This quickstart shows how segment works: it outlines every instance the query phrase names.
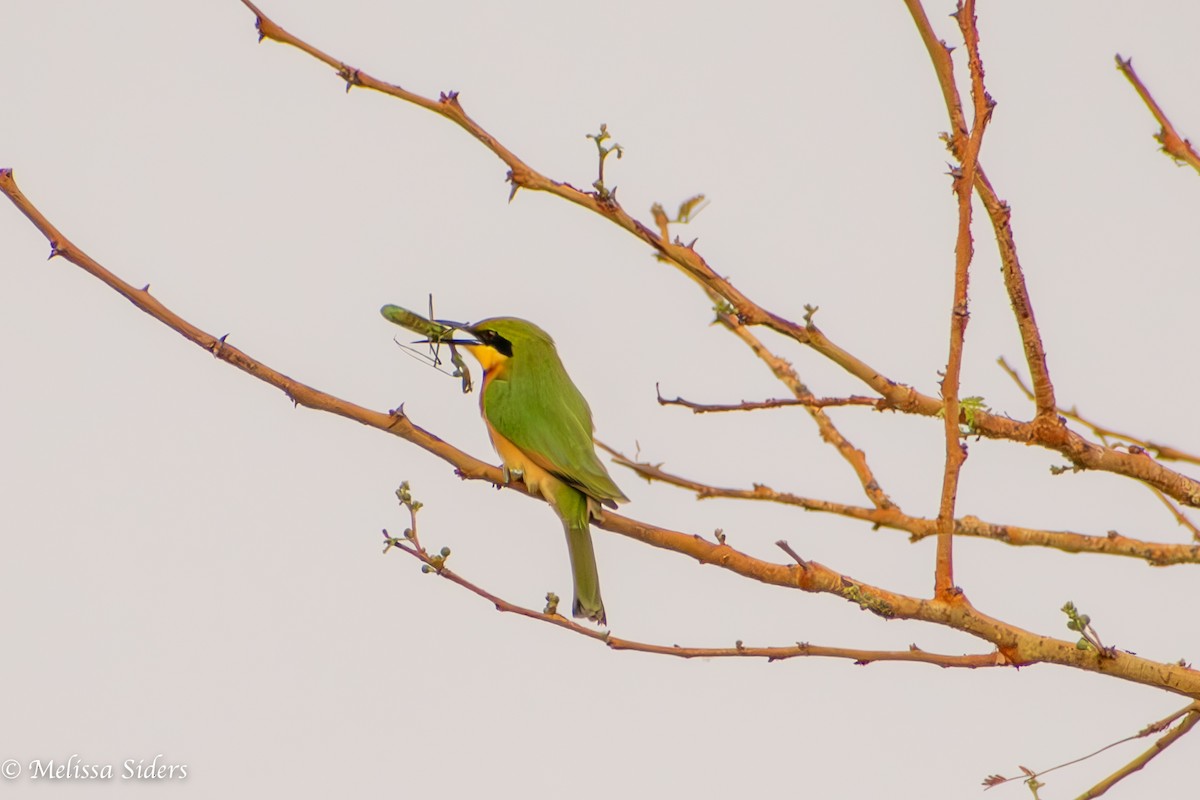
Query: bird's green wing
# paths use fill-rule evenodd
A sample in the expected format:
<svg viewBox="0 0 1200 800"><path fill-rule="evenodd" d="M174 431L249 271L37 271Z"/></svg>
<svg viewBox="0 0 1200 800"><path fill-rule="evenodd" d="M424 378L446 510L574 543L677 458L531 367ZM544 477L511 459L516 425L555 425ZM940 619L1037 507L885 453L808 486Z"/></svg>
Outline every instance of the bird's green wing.
<svg viewBox="0 0 1200 800"><path fill-rule="evenodd" d="M548 365L544 363L538 369L526 370L516 366L511 375L499 376L487 382L482 403L485 416L494 429L518 447L540 466L587 495L609 506L626 499L595 454L592 419L588 404L559 363Z"/></svg>

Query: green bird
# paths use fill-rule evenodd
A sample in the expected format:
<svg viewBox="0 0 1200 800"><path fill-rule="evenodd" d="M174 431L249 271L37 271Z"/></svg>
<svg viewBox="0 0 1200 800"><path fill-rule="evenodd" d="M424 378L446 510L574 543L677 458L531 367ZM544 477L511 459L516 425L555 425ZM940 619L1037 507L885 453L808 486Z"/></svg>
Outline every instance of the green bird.
<svg viewBox="0 0 1200 800"><path fill-rule="evenodd" d="M540 494L554 509L563 522L574 580L573 616L607 624L589 523L601 504L613 508L627 499L596 455L591 410L564 368L551 336L531 322L511 317L497 317L457 328L474 336L474 340L453 340L478 360L484 372L480 408L493 445L500 457L506 482L519 475L531 493Z"/></svg>

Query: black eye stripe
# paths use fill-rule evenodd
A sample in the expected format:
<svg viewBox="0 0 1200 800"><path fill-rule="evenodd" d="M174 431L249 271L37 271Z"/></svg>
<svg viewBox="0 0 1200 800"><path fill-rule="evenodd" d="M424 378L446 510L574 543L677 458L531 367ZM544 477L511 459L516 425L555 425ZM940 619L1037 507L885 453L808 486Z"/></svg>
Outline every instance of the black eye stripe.
<svg viewBox="0 0 1200 800"><path fill-rule="evenodd" d="M482 342L506 357L512 357L513 350L511 341L502 336L493 330L486 329L475 332L476 337Z"/></svg>

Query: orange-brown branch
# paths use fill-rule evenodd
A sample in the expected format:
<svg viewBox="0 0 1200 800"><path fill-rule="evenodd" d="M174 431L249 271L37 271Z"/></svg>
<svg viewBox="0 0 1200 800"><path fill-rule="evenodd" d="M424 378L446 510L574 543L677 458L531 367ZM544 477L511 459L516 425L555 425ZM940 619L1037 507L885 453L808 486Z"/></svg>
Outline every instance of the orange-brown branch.
<svg viewBox="0 0 1200 800"><path fill-rule="evenodd" d="M978 50L978 37L973 0L958 5L956 16L967 47L972 96L975 100L974 121L965 146L958 155L961 166L954 176L954 190L958 199L958 229L955 247L954 287L950 317L949 352L941 386L944 414L945 460L942 489L937 520L938 533L935 567L935 595L945 598L955 591L952 558L955 510L959 478L967 453L960 431L959 389L966 330L969 320L969 270L974 254L973 240L971 232L973 187L982 140L991 112L992 104L984 89L982 65ZM955 90L954 101L960 103Z"/></svg>
<svg viewBox="0 0 1200 800"><path fill-rule="evenodd" d="M981 164L976 160L974 187L981 199L992 223L1001 259L1003 279L1022 339L1025 356L1033 379L1036 397L1036 419L1040 425L1053 428L1057 421L1053 413L1056 403L1043 345L1017 251L1011 225L1011 210L1007 203L999 199ZM954 78L950 48L937 38L919 0L905 0L930 57L941 89L950 120L951 131L946 137L947 146L961 164L969 141L969 133Z"/></svg>
<svg viewBox="0 0 1200 800"><path fill-rule="evenodd" d="M1117 783L1141 769L1177 740L1188 733L1200 720L1200 708L1193 704L1190 710L1179 724L1157 740L1152 746L1130 762L1080 795L1076 800L1091 800L1104 794Z"/></svg>
<svg viewBox="0 0 1200 800"><path fill-rule="evenodd" d="M970 515L955 519L954 535L986 539L1013 546L1046 547L1070 553L1087 553L1135 558L1154 566L1184 564L1200 564L1200 544L1178 544L1155 542L1123 536L1114 531L1102 536L1066 531L1054 531L986 521ZM828 513L866 522L874 526L907 532L914 542L937 534L937 520L905 514L899 508L881 509L805 497L756 483L749 489L724 488L702 483L670 473L655 465L634 460L601 443L601 447L613 455L616 462L648 480L663 482L695 493L697 499L723 498L778 503L817 512Z"/></svg>
<svg viewBox="0 0 1200 800"><path fill-rule="evenodd" d="M844 436L827 413L819 405L806 405L806 411L815 423L822 440L830 444L854 471L866 496L877 508L889 508L895 505L882 487L868 463L865 453ZM735 317L728 314L719 314L718 319L724 327L740 339L771 369L773 374L802 402L814 396L788 361L779 357L764 345L761 340Z"/></svg>
<svg viewBox="0 0 1200 800"><path fill-rule="evenodd" d="M658 391L657 402L661 405L668 406L672 405L686 408L697 414L758 410L798 406L812 408L820 408L854 406L865 406L883 410L888 408L884 399L861 396L837 397L778 398L761 401L742 401L730 404L705 404L691 401L681 397L667 398Z"/></svg>
<svg viewBox="0 0 1200 800"><path fill-rule="evenodd" d="M655 547L673 551L764 584L838 596L883 619L905 619L945 626L990 642L1008 663L1019 666L1043 662L1073 667L1200 698L1200 673L1180 664L1161 663L1116 650L1110 657L1078 649L1074 643L1037 635L991 617L974 608L963 594L931 599L916 598L867 584L810 560L805 565L773 563L753 557L730 546L611 513L602 513L594 523L599 527ZM474 458L413 423L400 412L381 413L350 403L291 379L178 316L146 291L127 284L73 244L30 203L17 187L10 169L0 169L0 189L51 242L52 255L61 257L104 282L140 309L227 363L285 392L295 404L333 413L405 439L454 466L462 477L507 486L499 469ZM509 486L524 491L519 483Z"/></svg>
<svg viewBox="0 0 1200 800"><path fill-rule="evenodd" d="M912 644L908 650L890 651L822 646L803 642L782 646L747 646L740 641L729 647L689 647L648 643L614 636L608 631L577 623L549 610L539 611L510 602L468 580L432 557L418 544L389 538L388 549L399 549L430 567L430 571L488 601L500 612L514 614L550 624L588 638L603 642L613 650L639 652L683 658L761 658L772 661L804 657L818 657L850 660L859 665L890 661L925 663L942 667L975 668L1011 666L999 652L955 655L927 652Z"/></svg>
<svg viewBox="0 0 1200 800"><path fill-rule="evenodd" d="M719 276L693 248L666 239L659 232L629 216L611 197L604 198L549 179L532 169L464 113L454 92L434 101L379 80L324 53L282 29L247 0L241 0L256 16L260 36L296 47L335 69L352 86L363 86L421 106L460 125L510 166L510 179L516 187L549 192L605 217L656 249L658 255L731 304L741 325L763 325L814 349L868 385L899 411L937 417L944 411L942 401L896 381L834 343L809 320L804 326L764 310ZM974 417L974 433L988 437L1038 445L1057 451L1082 468L1107 471L1145 481L1183 503L1200 507L1200 483L1170 470L1097 445L1036 419L1029 424L977 411ZM905 0L923 16L918 1ZM942 58L949 58L945 46L938 44ZM924 39L927 30L918 25Z"/></svg>
<svg viewBox="0 0 1200 800"><path fill-rule="evenodd" d="M1083 416L1073 405L1070 409L1057 407L1055 413L1086 427L1101 440L1117 439L1152 452L1156 459L1183 461L1200 465L1200 455L1189 453L1171 446L1161 444L1109 428ZM1034 399L1034 394L1025 383L1019 374L1004 358L1000 356L998 364L1028 398Z"/></svg>
<svg viewBox="0 0 1200 800"><path fill-rule="evenodd" d="M1132 59L1122 59L1118 53L1115 57L1117 68L1131 83L1160 126L1160 131L1154 137L1162 146L1162 150L1178 163L1187 163L1200 173L1200 156L1188 140L1180 136L1146 86L1137 75L1132 64Z"/></svg>

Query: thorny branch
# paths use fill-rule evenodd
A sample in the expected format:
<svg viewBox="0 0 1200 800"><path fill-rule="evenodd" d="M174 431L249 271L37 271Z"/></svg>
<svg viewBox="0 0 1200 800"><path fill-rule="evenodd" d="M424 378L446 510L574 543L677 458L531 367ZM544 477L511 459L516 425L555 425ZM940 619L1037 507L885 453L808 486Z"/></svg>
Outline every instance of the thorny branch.
<svg viewBox="0 0 1200 800"><path fill-rule="evenodd" d="M955 510L960 475L967 453L965 444L961 441L959 389L966 329L969 319L969 269L975 254L971 231L972 215L972 193L983 136L994 105L984 89L982 64L978 48L978 34L974 0L967 0L958 6L956 17L967 47L972 97L974 101L974 120L964 147L955 152L961 167L953 172L954 190L957 196L959 218L956 242L953 298L950 319L949 354L941 385L941 393L944 405L944 431L946 451L942 490L938 516L938 532L935 577L935 595L944 598L955 592L952 553ZM951 117L962 118L964 113L960 110Z"/></svg>
<svg viewBox="0 0 1200 800"><path fill-rule="evenodd" d="M546 623L604 643L613 650L640 652L684 658L763 658L769 662L800 657L824 657L850 660L859 665L888 661L925 663L945 667L972 668L1007 666L1006 660L998 652L962 655L939 654L922 650L914 644L902 651L884 651L822 646L799 641L793 645L759 647L747 646L740 639L731 647L688 647L647 643L613 636L610 632L574 622L558 613L553 593L547 595L550 602L546 610L539 611L510 602L486 590L448 568L446 562L450 555L448 547L432 555L421 545L417 534L416 513L421 504L413 502L406 483L396 493L409 513L411 524L400 537L393 537L384 529L385 553L395 548L422 562L424 571L437 575L490 602L497 611L514 614Z"/></svg>
<svg viewBox="0 0 1200 800"><path fill-rule="evenodd" d="M878 392L894 409L936 418L945 412L941 401L889 377L837 345L810 321L802 325L772 313L750 300L711 268L692 247L667 239L658 231L630 216L613 198L601 199L597 192L585 192L540 174L500 143L464 112L456 92L444 93L435 101L383 81L328 55L283 29L247 0L241 0L256 16L260 37L292 46L331 66L348 85L372 89L423 107L459 125L508 165L513 188L548 192L599 214L651 246L659 256L720 297L730 307L739 327L764 326L817 351ZM1185 504L1200 507L1200 482L1142 458L1090 442L1058 426L1056 417L1023 422L979 410L972 419L973 433L986 437L1042 446L1059 452L1079 468L1107 471L1144 481ZM1008 228L1007 206L997 199L979 168L975 183L998 231L1006 283L1029 358L1042 350ZM1030 362L1040 406L1055 407L1043 356ZM925 29L918 23L924 40L929 25L917 0L905 0L925 21ZM944 58L949 59L945 46L932 40ZM939 82L946 78L939 69Z"/></svg>
<svg viewBox="0 0 1200 800"><path fill-rule="evenodd" d="M657 401L662 406L675 405L686 408L697 414L723 412L756 410L794 406L821 408L849 406L869 406L879 410L887 409L886 400L862 396L834 397L779 398L762 401L743 401L733 404L703 404L687 400L681 397L669 398L663 396L656 385Z"/></svg>
<svg viewBox="0 0 1200 800"><path fill-rule="evenodd" d="M1070 410L1060 408L1055 411L1065 418L1072 420L1090 429L1095 436L1106 446L1123 446L1132 453L1144 454L1149 450L1157 459L1185 461L1200 465L1200 456L1193 455L1169 446L1159 444L1107 428L1084 417L1079 413L1077 408L1073 406ZM1189 531L1195 540L1200 541L1200 528L1185 514L1176 505L1173 500L1153 486L1146 487L1161 501L1178 523ZM998 361L999 365L1017 385L1026 396L1033 400L1033 394L1017 372L1002 356ZM1112 444L1113 438L1125 443Z"/></svg>
<svg viewBox="0 0 1200 800"><path fill-rule="evenodd" d="M713 288L700 284L702 289L712 302L716 313L716 321L738 338L770 369L772 373L792 394L798 404L803 406L816 425L823 440L830 444L854 471L867 497L876 507L885 508L895 505L879 484L867 462L865 453L852 445L840 431L823 409L791 364L770 350L747 328L736 314L731 313ZM669 221L659 205L655 205L655 219L663 242L669 239ZM697 199L693 197L681 207L680 218L685 217L687 207ZM814 308L808 311L805 322L811 327ZM656 386L659 403L664 401Z"/></svg>
<svg viewBox="0 0 1200 800"><path fill-rule="evenodd" d="M1013 546L1030 546L1047 547L1065 552L1102 554L1134 558L1155 566L1182 564L1200 564L1200 544L1169 544L1130 538L1113 531L1104 536L1091 535L1075 532L1034 529L1010 524L988 522L969 515L955 519L954 535L986 539ZM662 466L635 460L598 441L599 446L613 456L616 463L629 469L649 481L657 481L693 492L699 500L718 498L772 502L818 512L829 513L863 521L878 527L908 532L913 543L937 534L936 520L906 514L898 508L883 509L858 506L782 492L757 482L749 489L722 488L679 476L664 470Z"/></svg>
<svg viewBox="0 0 1200 800"><path fill-rule="evenodd" d="M869 584L810 560L805 565L772 563L749 555L723 542L712 542L701 538L604 511L594 522L595 526L658 548L669 550L763 584L807 592L835 595L884 620L902 619L926 622L954 629L991 643L1008 665L1021 666L1036 663L1052 663L1098 673L1200 699L1200 672L1178 663L1161 663L1119 650L1109 659L1078 649L1073 642L1035 634L978 611L961 593L948 600L911 597ZM222 360L281 390L296 404L339 415L405 439L454 466L459 475L528 494L521 483L505 483L500 469L474 458L412 423L400 410L381 414L309 387L261 363L226 341L207 333L175 314L145 289L137 289L116 276L77 247L44 217L16 186L10 169L0 169L0 188L51 243L51 257L61 257L101 280L142 310Z"/></svg>
<svg viewBox="0 0 1200 800"><path fill-rule="evenodd" d="M1182 722L1156 741L1150 748L1126 765L1095 785L1079 796L1076 800L1090 800L1104 794L1118 782L1141 769L1173 743L1186 734L1200 721L1200 705L1193 703Z"/></svg>
<svg viewBox="0 0 1200 800"><path fill-rule="evenodd" d="M1089 800L1100 796L1122 779L1139 770L1171 744L1191 729L1200 719L1200 703L1192 703L1164 718L1146 726L1137 733L1106 745L1088 754L1037 772L1022 766L1022 775L1007 777L996 775L988 776L983 782L984 788L992 788L1016 780L1031 784L1050 773L1091 759L1115 747L1165 730L1182 717L1184 721L1155 742L1151 748L1079 796L1076 800ZM1037 786L1045 785L1038 782Z"/></svg>
<svg viewBox="0 0 1200 800"><path fill-rule="evenodd" d="M1200 466L1200 455L1189 453L1170 446L1157 443L1103 426L1081 415L1075 405L1069 409L1056 408L1055 413L1089 428L1095 436L1103 441L1110 439L1117 439L1151 452L1155 458L1163 460L1185 461ZM1002 356L997 362L1028 398L1033 399L1033 394L1020 375Z"/></svg>
<svg viewBox="0 0 1200 800"><path fill-rule="evenodd" d="M1054 389L1049 375L1045 352L1017 252L1011 225L1011 210L1006 202L999 198L987 177L982 165L976 162L974 186L987 211L995 233L1001 259L1003 279L1022 339L1026 360L1032 376L1037 399L1035 421L1038 425L1042 445L1056 449L1062 433L1056 429ZM950 118L951 130L945 137L948 148L961 161L969 140L969 133L954 77L949 47L937 37L919 0L905 0L932 62Z"/></svg>
<svg viewBox="0 0 1200 800"><path fill-rule="evenodd" d="M804 403L814 396L790 364L767 348L735 315L718 313L718 322L746 344L751 350L793 394L795 398L805 404L805 411L815 423L822 440L830 444L854 471L866 496L877 508L888 508L896 505L884 490L867 461L866 454L850 442L840 431L822 407Z"/></svg>
<svg viewBox="0 0 1200 800"><path fill-rule="evenodd" d="M1200 173L1200 158L1190 141L1180 136L1163 111L1134 70L1131 59L1122 59L1119 53L1115 57L1118 70L1128 79L1160 125L1160 131L1154 137L1162 146L1162 150L1179 164L1187 163Z"/></svg>
<svg viewBox="0 0 1200 800"><path fill-rule="evenodd" d="M953 585L951 546L954 535L983 535L1017 544L1042 544L1070 551L1103 552L1143 558L1153 563L1196 562L1196 548L1139 542L1112 535L1106 538L992 525L955 514L956 486L964 455L960 439L959 377L968 311L968 272L972 259L971 192L978 193L995 229L1005 280L1032 377L1035 418L1025 423L977 410L970 421L974 434L1037 445L1060 452L1079 468L1106 470L1143 481L1165 498L1200 507L1200 483L1147 458L1143 447L1108 446L1109 432L1072 415L1102 440L1098 445L1069 430L1060 418L1042 344L1011 233L1009 208L996 194L977 159L993 103L984 88L973 0L964 0L956 15L967 48L974 116L969 129L955 83L949 49L935 37L919 0L905 0L932 59L952 123L946 143L960 164L953 173L960 208L950 349L939 400L890 379L835 344L806 317L802 325L765 310L712 269L693 247L667 237L665 223L657 231L629 215L599 178L592 193L546 178L513 154L466 114L455 91L433 100L369 76L286 32L247 0L241 0L256 16L259 35L297 48L334 68L347 85L373 89L433 111L464 129L507 164L513 195L521 188L552 193L603 216L652 247L658 255L696 281L714 301L720 323L740 338L794 394L794 399L709 407L678 399L659 402L686 406L697 412L803 405L823 434L855 470L874 509L804 499L757 486L752 491L719 489L674 478L654 467L621 461L645 476L693 489L699 496L765 499L849 516L910 532L914 539L937 533L939 540L934 598L909 597L866 584L802 557L783 542L779 543L796 563L776 565L728 546L609 513L597 520L600 527L767 584L839 596L882 618L924 621L966 632L995 646L994 653L956 656L910 651L867 651L802 644L784 647L683 648L622 640L559 617L553 603L542 613L506 602L446 569L447 550L431 556L416 538L416 507L408 503L414 525L403 538L387 537L387 545L405 551L437 574L492 602L496 608L554 624L622 649L686 657L762 657L771 660L804 656L846 657L856 661L903 660L966 667L1054 663L1106 674L1200 698L1200 675L1183 664L1160 664L1114 648L1085 653L1066 641L1035 635L982 614ZM143 310L224 361L284 391L295 404L335 413L399 436L453 464L463 477L501 484L500 470L473 458L412 423L400 410L383 414L340 400L289 378L178 317L148 292L125 283L64 238L17 188L10 170L0 170L0 189L51 242L51 252L85 269ZM823 408L842 405L870 405L928 416L944 416L947 454L942 500L936 521L905 515L880 488L862 453L841 435ZM755 326L767 327L817 351L878 392L879 398L816 398L786 361L768 351L750 330ZM1177 134L1126 61L1116 61L1163 127L1158 137L1166 152L1200 170L1195 150ZM1197 723L1200 713L1193 703L1183 721L1140 757L1083 796L1094 797L1142 766ZM1160 448L1159 458L1196 461L1196 457Z"/></svg>

